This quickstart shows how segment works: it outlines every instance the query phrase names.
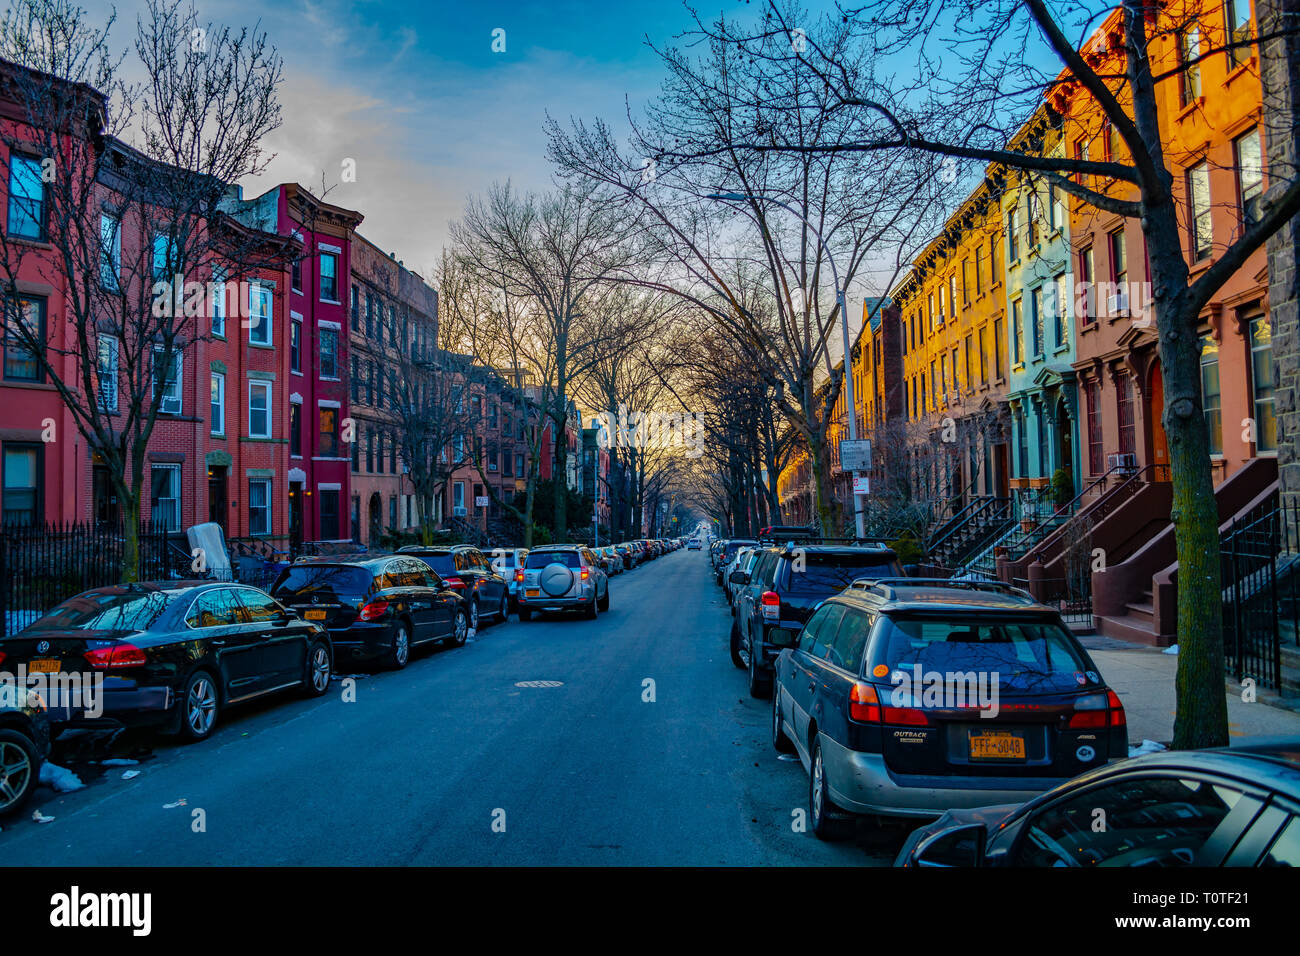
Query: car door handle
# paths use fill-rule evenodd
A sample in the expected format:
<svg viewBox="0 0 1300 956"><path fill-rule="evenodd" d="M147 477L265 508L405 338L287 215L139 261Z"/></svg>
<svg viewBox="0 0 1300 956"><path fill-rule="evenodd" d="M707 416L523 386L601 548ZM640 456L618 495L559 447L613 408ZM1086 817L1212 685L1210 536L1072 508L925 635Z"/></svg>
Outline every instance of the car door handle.
<svg viewBox="0 0 1300 956"><path fill-rule="evenodd" d="M275 635L271 633L264 633L258 635L260 639L265 640L269 640Z"/></svg>
<svg viewBox="0 0 1300 956"><path fill-rule="evenodd" d="M226 646L226 641L222 640L214 639L209 642L211 646Z"/></svg>

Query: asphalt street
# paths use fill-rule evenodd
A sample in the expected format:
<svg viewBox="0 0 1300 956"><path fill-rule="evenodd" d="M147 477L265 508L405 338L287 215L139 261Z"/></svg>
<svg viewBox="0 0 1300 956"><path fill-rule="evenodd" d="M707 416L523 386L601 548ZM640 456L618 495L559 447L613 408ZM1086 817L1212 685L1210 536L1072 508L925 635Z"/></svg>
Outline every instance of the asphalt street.
<svg viewBox="0 0 1300 956"><path fill-rule="evenodd" d="M611 580L611 609L596 621L555 617L487 626L466 647L419 653L405 671L357 674L354 701L345 701L343 680L315 702L284 696L225 714L211 740L191 746L147 737L153 755L132 768L69 761L89 786L63 795L42 787L21 818L5 823L0 848L8 865L887 865L905 838L905 830L861 828L856 840L831 845L795 828L807 805L807 776L797 760L779 759L769 742L769 702L749 699L744 674L730 663L726 642L730 614L702 553L681 550ZM31 817L36 810L53 821L38 824ZM552 682L559 686L520 686L521 682Z"/></svg>

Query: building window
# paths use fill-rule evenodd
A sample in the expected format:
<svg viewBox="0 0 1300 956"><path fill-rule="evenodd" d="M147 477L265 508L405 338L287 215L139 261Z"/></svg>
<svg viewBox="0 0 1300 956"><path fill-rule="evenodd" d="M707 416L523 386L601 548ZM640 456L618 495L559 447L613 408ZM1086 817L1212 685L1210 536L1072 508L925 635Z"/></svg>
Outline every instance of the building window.
<svg viewBox="0 0 1300 956"><path fill-rule="evenodd" d="M1229 67L1239 66L1247 62L1252 54L1252 36L1250 0L1228 0L1225 4L1225 22L1227 33Z"/></svg>
<svg viewBox="0 0 1300 956"><path fill-rule="evenodd" d="M339 334L337 329L329 328L321 328L318 332L320 347L320 377L326 379L338 379L338 350Z"/></svg>
<svg viewBox="0 0 1300 956"><path fill-rule="evenodd" d="M178 250L174 240L166 234L156 234L153 239L152 248L152 274L155 282L168 281L180 271L179 256Z"/></svg>
<svg viewBox="0 0 1300 956"><path fill-rule="evenodd" d="M1125 374L1116 381L1116 402L1119 439L1119 452L1126 454L1136 454L1136 432L1134 412L1133 379Z"/></svg>
<svg viewBox="0 0 1300 956"><path fill-rule="evenodd" d="M1219 348L1212 336L1206 335L1201 338L1201 348L1200 365L1203 409L1209 437L1209 450L1212 455L1221 455L1223 451L1222 428L1222 405L1219 369Z"/></svg>
<svg viewBox="0 0 1300 956"><path fill-rule="evenodd" d="M249 381L249 410L248 419L249 437L256 438L271 438L271 383L263 381Z"/></svg>
<svg viewBox="0 0 1300 956"><path fill-rule="evenodd" d="M272 483L270 479L251 479L249 483L249 534L254 535L268 535L272 533L272 504L271 487Z"/></svg>
<svg viewBox="0 0 1300 956"><path fill-rule="evenodd" d="M381 474L385 473L385 450L386 434L382 430L378 432L376 442L377 451L376 456L376 469L377 473Z"/></svg>
<svg viewBox="0 0 1300 956"><path fill-rule="evenodd" d="M390 437L389 462L390 468L390 472L394 474L398 474L398 438L395 432Z"/></svg>
<svg viewBox="0 0 1300 956"><path fill-rule="evenodd" d="M1208 164L1204 160L1189 168L1186 174L1186 186L1189 205L1191 250L1195 262L1206 258L1211 254L1212 240L1212 226L1208 170Z"/></svg>
<svg viewBox="0 0 1300 956"><path fill-rule="evenodd" d="M151 386L151 398L161 389L162 394L159 404L159 413L177 415L182 414L182 354L178 351L172 351L169 361L161 348L154 348Z"/></svg>
<svg viewBox="0 0 1300 956"><path fill-rule="evenodd" d="M301 403L290 403L290 418L289 427L290 452L293 457L302 457L301 409Z"/></svg>
<svg viewBox="0 0 1300 956"><path fill-rule="evenodd" d="M961 281L963 305L970 305L970 279L969 270L970 262L969 258L964 258L961 265L962 277Z"/></svg>
<svg viewBox="0 0 1300 956"><path fill-rule="evenodd" d="M453 487L453 508L456 513L463 515L466 509L465 504L465 486L463 481L455 481Z"/></svg>
<svg viewBox="0 0 1300 956"><path fill-rule="evenodd" d="M1054 323L1054 347L1058 349L1065 347L1068 343L1068 279L1064 274L1059 276L1051 289L1051 306Z"/></svg>
<svg viewBox="0 0 1300 956"><path fill-rule="evenodd" d="M1092 324L1096 318L1096 299L1094 261L1093 248L1089 246L1080 251L1079 256L1077 289L1079 297L1077 304L1080 314L1078 323L1080 327L1086 327Z"/></svg>
<svg viewBox="0 0 1300 956"><path fill-rule="evenodd" d="M359 404L361 382L359 360L355 354L351 356L350 365L350 396L352 403Z"/></svg>
<svg viewBox="0 0 1300 956"><path fill-rule="evenodd" d="M248 319L249 327L249 342L254 345L269 346L273 345L272 324L272 296L270 287L259 284L254 284L249 287Z"/></svg>
<svg viewBox="0 0 1300 956"><path fill-rule="evenodd" d="M1007 260L1009 265L1019 259L1019 246L1020 242L1019 231L1019 208L1012 208L1009 212L1007 218Z"/></svg>
<svg viewBox="0 0 1300 956"><path fill-rule="evenodd" d="M301 292L302 286L302 257L295 257L291 266L291 289L296 292Z"/></svg>
<svg viewBox="0 0 1300 956"><path fill-rule="evenodd" d="M120 220L102 213L100 227L100 282L103 288L112 291L117 291L119 287L121 264Z"/></svg>
<svg viewBox="0 0 1300 956"><path fill-rule="evenodd" d="M1033 289L1031 293L1031 306L1032 314L1031 318L1033 353L1034 357L1041 358L1044 350L1044 299L1042 285Z"/></svg>
<svg viewBox="0 0 1300 956"><path fill-rule="evenodd" d="M366 471L373 474L375 466L375 434L373 430L367 430L367 458Z"/></svg>
<svg viewBox="0 0 1300 956"><path fill-rule="evenodd" d="M1183 30L1180 40L1180 103L1185 106L1202 96L1200 63L1195 62L1201 54L1201 33L1198 27L1194 26Z"/></svg>
<svg viewBox="0 0 1300 956"><path fill-rule="evenodd" d="M42 446L33 444L5 443L3 453L3 525L32 525L41 520L40 479Z"/></svg>
<svg viewBox="0 0 1300 956"><path fill-rule="evenodd" d="M47 195L40 161L34 158L11 153L9 190L8 229L10 235L35 240L45 239Z"/></svg>
<svg viewBox="0 0 1300 956"><path fill-rule="evenodd" d="M168 531L179 531L181 526L181 466L176 464L155 465L151 469L151 520L157 529Z"/></svg>
<svg viewBox="0 0 1300 956"><path fill-rule="evenodd" d="M7 381L41 382L45 379L41 359L46 333L46 300L42 298L10 298L6 299L4 357L4 376ZM34 343L41 343L41 352L37 352L33 347Z"/></svg>
<svg viewBox="0 0 1300 956"><path fill-rule="evenodd" d="M331 407L320 407L319 412L319 454L323 457L335 458L339 456L339 436L338 427L339 409Z"/></svg>
<svg viewBox="0 0 1300 956"><path fill-rule="evenodd" d="M338 489L324 489L318 491L320 515L320 532L322 540L338 540L340 536L339 493Z"/></svg>
<svg viewBox="0 0 1300 956"><path fill-rule="evenodd" d="M983 291L984 251L982 246L978 246L975 250L974 275L975 281L975 288L977 296L982 295Z"/></svg>
<svg viewBox="0 0 1300 956"><path fill-rule="evenodd" d="M302 369L301 364L301 354L302 322L298 320L292 320L291 325L290 345L291 347L291 371L301 373Z"/></svg>
<svg viewBox="0 0 1300 956"><path fill-rule="evenodd" d="M1022 301L1018 299L1011 302L1011 333L1012 361L1016 364L1022 363L1024 359L1023 344L1022 313Z"/></svg>
<svg viewBox="0 0 1300 956"><path fill-rule="evenodd" d="M213 273L213 280L210 287L212 323L212 334L217 337L225 338L226 308L226 296L227 292L224 271L214 268Z"/></svg>
<svg viewBox="0 0 1300 956"><path fill-rule="evenodd" d="M980 378L981 384L987 386L989 379L989 368L987 358L987 337L986 332L988 328L986 324L978 329L978 358Z"/></svg>
<svg viewBox="0 0 1300 956"><path fill-rule="evenodd" d="M96 371L101 410L105 412L116 412L118 408L118 373L119 343L116 337L101 334L96 341L97 356Z"/></svg>
<svg viewBox="0 0 1300 956"><path fill-rule="evenodd" d="M358 474L360 470L360 443L354 440L350 442L351 448L351 471Z"/></svg>
<svg viewBox="0 0 1300 956"><path fill-rule="evenodd" d="M338 257L335 253L322 252L320 256L320 296L322 300L330 302L338 302Z"/></svg>
<svg viewBox="0 0 1300 956"><path fill-rule="evenodd" d="M1254 128L1234 140L1234 149L1237 179L1239 211L1241 223L1246 227L1253 225L1261 219L1261 205L1264 188L1260 138L1258 128Z"/></svg>
<svg viewBox="0 0 1300 956"><path fill-rule="evenodd" d="M224 412L225 406L225 375L212 371L210 387L210 434L214 436L223 436L225 432Z"/></svg>
<svg viewBox="0 0 1300 956"><path fill-rule="evenodd" d="M1023 478L1028 477L1029 459L1028 418L1028 408L1022 410L1017 416L1018 448L1018 461L1019 477Z"/></svg>
<svg viewBox="0 0 1300 956"><path fill-rule="evenodd" d="M1100 409L1100 382L1090 381L1085 384L1085 394L1087 405L1087 433L1090 475L1097 476L1103 472L1104 454L1103 432Z"/></svg>
<svg viewBox="0 0 1300 956"><path fill-rule="evenodd" d="M1277 451L1277 439L1274 394L1275 371L1273 365L1270 322L1267 316L1260 316L1250 321L1249 328L1252 363L1251 367L1254 416L1255 444L1257 453Z"/></svg>

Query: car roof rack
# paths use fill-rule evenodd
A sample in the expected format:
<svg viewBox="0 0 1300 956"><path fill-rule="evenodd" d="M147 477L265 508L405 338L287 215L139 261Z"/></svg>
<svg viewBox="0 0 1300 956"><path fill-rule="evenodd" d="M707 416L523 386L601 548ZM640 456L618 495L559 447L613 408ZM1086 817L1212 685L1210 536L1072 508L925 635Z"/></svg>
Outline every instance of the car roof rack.
<svg viewBox="0 0 1300 956"><path fill-rule="evenodd" d="M897 589L901 587L929 587L1003 594L1035 600L1029 592L1000 581L935 578L880 577L876 578L861 578L852 582L850 588L877 591L890 600L896 596Z"/></svg>
<svg viewBox="0 0 1300 956"><path fill-rule="evenodd" d="M881 537L830 537L809 536L796 538L761 539L759 543L769 545L794 546L815 546L824 545L835 546L839 545L848 546L875 546L887 548L891 547L888 539Z"/></svg>

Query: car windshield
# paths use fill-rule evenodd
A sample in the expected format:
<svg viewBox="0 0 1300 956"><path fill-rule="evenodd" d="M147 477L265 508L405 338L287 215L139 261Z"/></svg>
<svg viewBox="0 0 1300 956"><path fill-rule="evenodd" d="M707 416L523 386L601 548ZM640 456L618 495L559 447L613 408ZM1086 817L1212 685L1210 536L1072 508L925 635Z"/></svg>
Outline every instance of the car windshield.
<svg viewBox="0 0 1300 956"><path fill-rule="evenodd" d="M581 566L579 554L574 551L549 551L545 552L530 552L527 559L526 569L541 569L551 564L559 563L571 568L577 568Z"/></svg>
<svg viewBox="0 0 1300 956"><path fill-rule="evenodd" d="M454 576L457 572L453 554L449 552L436 553L432 552L409 552L432 568L441 576Z"/></svg>
<svg viewBox="0 0 1300 956"><path fill-rule="evenodd" d="M29 626L27 631L48 631L69 629L92 630L148 630L180 592L172 591L133 592L123 593L89 592L67 600Z"/></svg>
<svg viewBox="0 0 1300 956"><path fill-rule="evenodd" d="M284 570L270 592L276 596L321 593L325 594L359 596L369 592L373 581L370 571L363 567L351 565L325 565L307 564L292 566Z"/></svg>
<svg viewBox="0 0 1300 956"><path fill-rule="evenodd" d="M883 553L876 555L857 553L823 553L806 551L794 555L791 561L789 589L793 592L837 592L851 585L854 580L866 576L879 576L883 573L892 576L901 576L902 572L893 553Z"/></svg>
<svg viewBox="0 0 1300 956"><path fill-rule="evenodd" d="M883 616L871 649L868 672L883 681L898 684L905 680L914 681L918 672L928 682L931 674L976 674L1003 693L1058 693L1101 684L1100 677L1090 669L1075 640L1058 622L1041 618L992 618L988 616L952 614L942 618Z"/></svg>

